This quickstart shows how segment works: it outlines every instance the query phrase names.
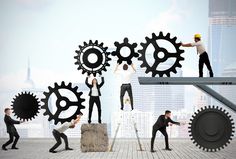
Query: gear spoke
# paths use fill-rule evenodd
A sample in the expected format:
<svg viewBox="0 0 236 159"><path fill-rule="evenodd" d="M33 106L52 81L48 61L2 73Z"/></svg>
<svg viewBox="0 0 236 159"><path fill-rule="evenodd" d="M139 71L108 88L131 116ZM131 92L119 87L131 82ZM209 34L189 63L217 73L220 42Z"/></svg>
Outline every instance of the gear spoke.
<svg viewBox="0 0 236 159"><path fill-rule="evenodd" d="M151 69L156 70L158 66L160 63L159 61L155 61L155 62L151 68Z"/></svg>
<svg viewBox="0 0 236 159"><path fill-rule="evenodd" d="M178 55L177 53L176 53L168 53L168 57L176 57L177 59Z"/></svg>
<svg viewBox="0 0 236 159"><path fill-rule="evenodd" d="M144 63L141 64L141 67L146 67L146 69L145 73L152 72L152 76L155 77L156 75L160 75L158 76L161 77L165 74L168 78L169 77L171 72L176 73L177 73L176 68L177 67L181 67L183 66L179 63L185 59L180 55L185 51L179 48L180 46L176 41L177 38L175 37L171 39L169 33L164 36L162 32L159 32L159 34L157 37L154 32L151 38L146 37L146 43L141 43L142 49L138 51L141 55L141 57L137 59L140 60ZM168 52L165 48L159 47L157 40L165 40L169 42L175 47L176 53L172 53ZM154 53L155 53L154 56L153 55L155 61L153 66L150 66L148 63L148 59L146 58L147 50L147 49L150 44L152 44L155 50ZM163 70L161 70L157 69L158 65L167 61L168 59L173 57L177 59L176 60L172 66L167 69ZM164 57L158 57L158 53L160 53L160 52L164 53Z"/></svg>
<svg viewBox="0 0 236 159"><path fill-rule="evenodd" d="M155 50L159 50L160 48L156 41L154 42L152 42L152 44L155 49Z"/></svg>
<svg viewBox="0 0 236 159"><path fill-rule="evenodd" d="M44 92L45 97L46 96L42 101L44 104L41 108L46 110L44 114L45 115L49 115L48 121L49 119L49 121L53 119L54 119L54 123L56 124L59 122L63 123L67 121L68 122L72 121L71 120L76 118L76 117L80 112L80 110L86 108L81 104L85 101L82 97L81 99L82 92L77 92L78 87L77 86L73 88L72 87L72 83L69 83L67 86L63 80L61 83L61 85L57 85L59 84L55 83L55 88L53 88L49 87L49 92ZM78 102L71 102L68 97L64 96L61 96L59 92L59 89L66 89L73 93L76 97ZM57 99L56 104L51 106L57 107L56 113L54 114L50 111L48 103L50 98L53 93L58 94L56 95ZM76 106L77 108L75 112L70 117L66 118L59 118L60 113L63 111L67 112L67 110L72 106ZM62 101L66 102L66 104L65 106L61 106L60 103Z"/></svg>
<svg viewBox="0 0 236 159"><path fill-rule="evenodd" d="M57 90L54 92L56 96L58 99L62 97L59 91L60 90Z"/></svg>

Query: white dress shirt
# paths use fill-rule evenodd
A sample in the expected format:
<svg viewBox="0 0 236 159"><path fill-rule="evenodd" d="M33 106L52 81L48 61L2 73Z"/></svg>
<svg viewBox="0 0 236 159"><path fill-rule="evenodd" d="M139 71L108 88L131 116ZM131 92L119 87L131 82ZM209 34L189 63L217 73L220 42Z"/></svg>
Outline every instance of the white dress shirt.
<svg viewBox="0 0 236 159"><path fill-rule="evenodd" d="M70 126L73 125L73 121L69 122L67 122L63 123L60 127L54 129L56 130L60 133L64 133L67 129L69 129Z"/></svg>
<svg viewBox="0 0 236 159"><path fill-rule="evenodd" d="M200 55L205 52L206 52L205 46L204 46L203 42L199 41L197 42L191 43L192 46L196 46L197 52L199 55Z"/></svg>

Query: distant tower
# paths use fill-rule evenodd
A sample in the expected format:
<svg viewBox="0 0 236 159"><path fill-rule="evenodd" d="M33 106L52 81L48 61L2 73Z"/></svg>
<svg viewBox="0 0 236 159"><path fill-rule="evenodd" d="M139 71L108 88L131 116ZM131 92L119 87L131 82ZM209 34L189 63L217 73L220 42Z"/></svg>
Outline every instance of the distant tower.
<svg viewBox="0 0 236 159"><path fill-rule="evenodd" d="M31 78L31 72L30 63L30 59L28 59L28 63L27 70L26 79L23 86L23 89L28 89L26 90L30 89L35 88L35 86L34 82Z"/></svg>

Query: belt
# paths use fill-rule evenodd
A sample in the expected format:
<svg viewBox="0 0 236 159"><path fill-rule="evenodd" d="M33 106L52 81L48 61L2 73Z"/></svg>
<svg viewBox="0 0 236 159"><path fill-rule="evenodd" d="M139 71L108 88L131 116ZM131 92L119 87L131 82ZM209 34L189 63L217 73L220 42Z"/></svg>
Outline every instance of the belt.
<svg viewBox="0 0 236 159"><path fill-rule="evenodd" d="M205 52L204 52L201 54L199 55L201 56L205 54L207 54L206 50Z"/></svg>

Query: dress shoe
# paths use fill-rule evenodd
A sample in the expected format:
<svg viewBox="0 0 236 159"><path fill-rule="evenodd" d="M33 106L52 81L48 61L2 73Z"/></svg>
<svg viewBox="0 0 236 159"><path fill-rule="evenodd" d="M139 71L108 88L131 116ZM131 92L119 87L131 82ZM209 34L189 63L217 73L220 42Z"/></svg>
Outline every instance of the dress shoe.
<svg viewBox="0 0 236 159"><path fill-rule="evenodd" d="M69 148L65 148L65 150L72 150L74 149L67 147Z"/></svg>
<svg viewBox="0 0 236 159"><path fill-rule="evenodd" d="M50 153L58 153L54 150L49 150Z"/></svg>
<svg viewBox="0 0 236 159"><path fill-rule="evenodd" d="M4 146L2 146L2 150L8 151L6 150L8 149Z"/></svg>
<svg viewBox="0 0 236 159"><path fill-rule="evenodd" d="M150 150L150 152L154 153L155 152L157 151L155 150Z"/></svg>
<svg viewBox="0 0 236 159"><path fill-rule="evenodd" d="M166 148L163 150L172 151L172 149L168 148Z"/></svg>
<svg viewBox="0 0 236 159"><path fill-rule="evenodd" d="M10 148L13 149L18 150L20 148L14 147Z"/></svg>

